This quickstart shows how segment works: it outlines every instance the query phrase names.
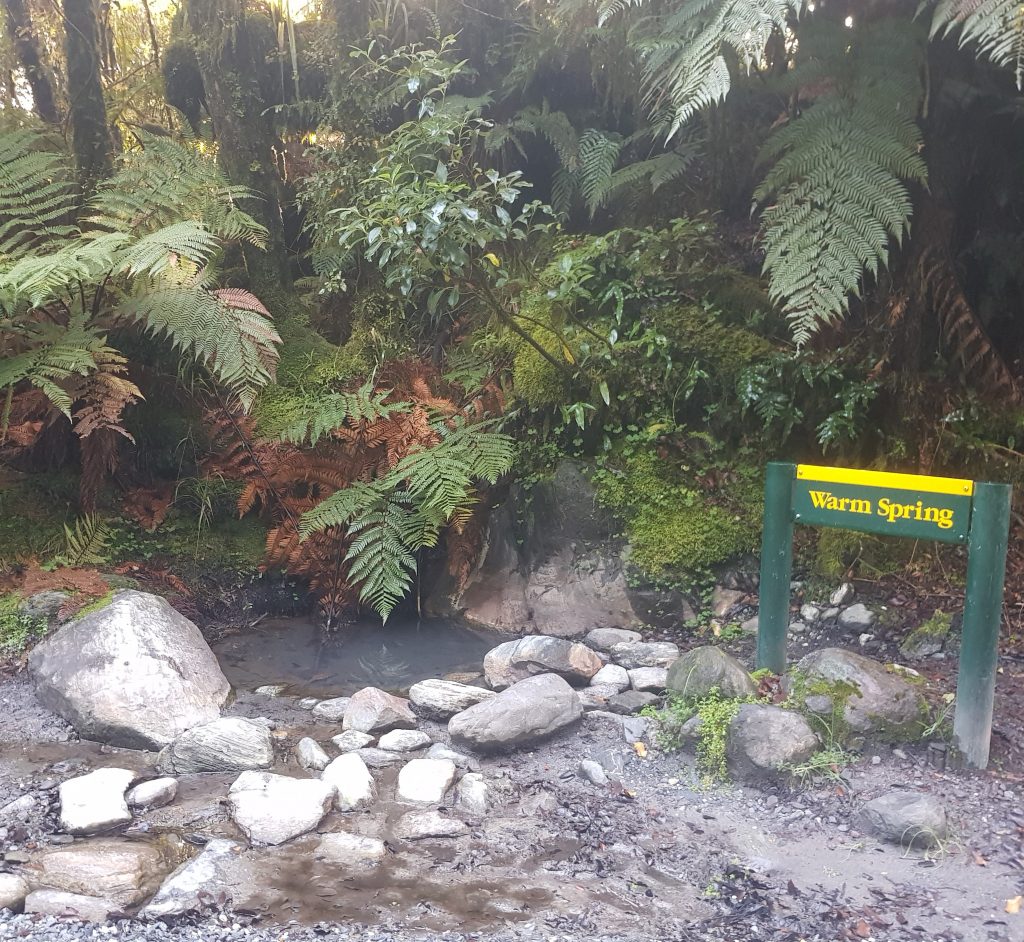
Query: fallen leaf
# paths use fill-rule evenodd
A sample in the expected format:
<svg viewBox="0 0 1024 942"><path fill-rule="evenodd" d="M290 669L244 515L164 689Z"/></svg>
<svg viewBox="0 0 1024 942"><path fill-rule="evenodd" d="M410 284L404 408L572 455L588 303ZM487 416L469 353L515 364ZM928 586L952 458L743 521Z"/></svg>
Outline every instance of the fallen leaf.
<svg viewBox="0 0 1024 942"><path fill-rule="evenodd" d="M861 919L853 926L852 930L855 935L860 938L865 939L870 937L871 933L870 927L865 920Z"/></svg>
<svg viewBox="0 0 1024 942"><path fill-rule="evenodd" d="M644 758L647 756L648 752L646 745L642 742L638 741L633 743L633 747L636 753L640 758Z"/></svg>
<svg viewBox="0 0 1024 942"><path fill-rule="evenodd" d="M979 852L975 851L971 851L973 862L977 865L983 867L987 866L987 860Z"/></svg>
<svg viewBox="0 0 1024 942"><path fill-rule="evenodd" d="M1022 903L1024 903L1024 896L1019 895L1011 899L1007 900L1005 907L1005 912L1009 914L1019 914L1021 911Z"/></svg>

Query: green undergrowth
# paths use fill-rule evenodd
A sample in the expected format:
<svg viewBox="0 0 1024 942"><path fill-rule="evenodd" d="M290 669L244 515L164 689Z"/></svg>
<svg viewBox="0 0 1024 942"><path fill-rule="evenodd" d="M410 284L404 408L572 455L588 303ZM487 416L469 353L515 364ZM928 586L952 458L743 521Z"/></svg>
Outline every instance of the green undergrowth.
<svg viewBox="0 0 1024 942"><path fill-rule="evenodd" d="M818 531L810 561L812 574L832 586L852 574L872 578L895 574L904 570L914 551L915 546L913 541L836 529L823 529Z"/></svg>
<svg viewBox="0 0 1024 942"><path fill-rule="evenodd" d="M78 480L72 473L37 473L32 475L11 475L0 481L0 567L10 566L30 558L48 559L63 547L65 539L64 525L73 522L77 512Z"/></svg>
<svg viewBox="0 0 1024 942"><path fill-rule="evenodd" d="M17 593L0 596L0 660L18 656L29 646L32 641L46 630L46 620L23 614L19 609L22 599Z"/></svg>

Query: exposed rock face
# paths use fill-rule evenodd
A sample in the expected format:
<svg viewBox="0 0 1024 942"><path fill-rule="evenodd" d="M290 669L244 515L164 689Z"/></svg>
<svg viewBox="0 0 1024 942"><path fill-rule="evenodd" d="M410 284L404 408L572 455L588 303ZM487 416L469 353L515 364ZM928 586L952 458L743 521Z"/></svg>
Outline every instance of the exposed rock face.
<svg viewBox="0 0 1024 942"><path fill-rule="evenodd" d="M448 728L452 738L482 751L501 751L540 741L582 717L583 710L575 691L563 678L554 674L541 674L518 682L491 699L471 707L451 719Z"/></svg>
<svg viewBox="0 0 1024 942"><path fill-rule="evenodd" d="M806 761L820 747L817 738L806 719L800 714L777 707L758 704L743 704L729 726L726 751L730 772L736 779L745 780L769 779L784 775L787 766Z"/></svg>
<svg viewBox="0 0 1024 942"><path fill-rule="evenodd" d="M32 650L28 661L41 702L71 723L82 737L134 748L161 748L190 728L216 719L231 690L212 652L196 626L159 597L136 591L117 592L110 604L60 628Z"/></svg>
<svg viewBox="0 0 1024 942"><path fill-rule="evenodd" d="M157 847L142 842L110 839L101 839L71 845L44 853L34 861L35 882L46 887L71 893L103 897L123 907L138 903L155 892L166 872L170 869L169 863Z"/></svg>
<svg viewBox="0 0 1024 942"><path fill-rule="evenodd" d="M343 727L345 731L354 730L366 733L380 734L395 729L415 729L418 721L411 709L408 700L395 696L375 687L367 687L357 692L350 700L344 714Z"/></svg>
<svg viewBox="0 0 1024 942"><path fill-rule="evenodd" d="M356 752L350 752L342 755L331 762L321 775L322 780L336 791L335 805L341 811L356 810L373 802L376 797L376 788L374 780L362 756Z"/></svg>
<svg viewBox="0 0 1024 942"><path fill-rule="evenodd" d="M107 921L112 915L121 911L121 907L113 901L97 897L71 893L50 889L39 889L29 894L24 901L24 913L63 917L74 916L86 922L99 923Z"/></svg>
<svg viewBox="0 0 1024 942"><path fill-rule="evenodd" d="M243 844L220 838L209 841L198 855L180 866L166 878L153 898L139 914L145 917L156 918L181 914L202 907L203 896L223 883L222 874L227 863L235 859L243 849Z"/></svg>
<svg viewBox="0 0 1024 942"><path fill-rule="evenodd" d="M314 855L317 858L339 866L345 870L355 868L367 868L376 866L384 860L387 850L383 842L379 839L342 832L336 832L323 835Z"/></svg>
<svg viewBox="0 0 1024 942"><path fill-rule="evenodd" d="M455 764L451 760L423 758L410 760L399 773L396 793L398 801L428 804L435 804L440 802L454 781L456 770Z"/></svg>
<svg viewBox="0 0 1024 942"><path fill-rule="evenodd" d="M468 832L468 826L461 820L444 815L436 811L424 811L420 812L409 812L397 822L394 833L397 838L404 840L413 840L447 838L460 836Z"/></svg>
<svg viewBox="0 0 1024 942"><path fill-rule="evenodd" d="M493 691L478 687L451 681L431 679L416 683L409 689L409 699L418 709L431 718L445 720L474 704L493 697Z"/></svg>
<svg viewBox="0 0 1024 942"><path fill-rule="evenodd" d="M712 646L703 646L690 650L676 660L669 669L667 677L667 686L669 690L682 696L696 698L705 697L716 687L721 696L727 698L739 698L753 696L757 691L756 685L744 667L733 657L719 648Z"/></svg>
<svg viewBox="0 0 1024 942"><path fill-rule="evenodd" d="M173 801L177 794L178 785L177 780L171 777L162 777L138 784L128 792L126 799L130 808L137 808L144 809L161 807Z"/></svg>
<svg viewBox="0 0 1024 942"><path fill-rule="evenodd" d="M316 779L297 779L265 772L247 771L241 774L231 786L228 796L232 817L251 842L263 844L281 844L316 827L327 813L335 797L335 787L327 782Z"/></svg>
<svg viewBox="0 0 1024 942"><path fill-rule="evenodd" d="M837 689L836 695L845 698L844 720L853 730L895 738L920 733L921 723L927 718L927 707L922 697L911 683L879 663L857 653L838 648L827 648L810 653L799 662L798 669L807 677L846 686L847 690Z"/></svg>
<svg viewBox="0 0 1024 942"><path fill-rule="evenodd" d="M948 823L945 808L939 800L931 796L907 790L897 790L881 796L867 803L858 816L859 828L883 840L909 846L927 848L943 841L948 835Z"/></svg>
<svg viewBox="0 0 1024 942"><path fill-rule="evenodd" d="M161 756L161 766L178 774L221 772L235 772L268 768L273 764L274 756L273 742L270 732L266 727L243 718L227 717L194 728L176 738Z"/></svg>
<svg viewBox="0 0 1024 942"><path fill-rule="evenodd" d="M601 659L587 645L563 639L534 635L500 644L485 655L484 666L486 680L492 688L500 690L528 677L544 673L554 673L577 685L586 684L603 666Z"/></svg>
<svg viewBox="0 0 1024 942"><path fill-rule="evenodd" d="M125 792L136 774L128 769L104 768L66 781L59 786L60 808L60 823L63 830L71 834L93 834L109 830L132 821L132 816L125 799Z"/></svg>
<svg viewBox="0 0 1024 942"><path fill-rule="evenodd" d="M629 670L642 667L669 667L679 656L678 646L670 642L622 642L613 646L610 652L613 662Z"/></svg>

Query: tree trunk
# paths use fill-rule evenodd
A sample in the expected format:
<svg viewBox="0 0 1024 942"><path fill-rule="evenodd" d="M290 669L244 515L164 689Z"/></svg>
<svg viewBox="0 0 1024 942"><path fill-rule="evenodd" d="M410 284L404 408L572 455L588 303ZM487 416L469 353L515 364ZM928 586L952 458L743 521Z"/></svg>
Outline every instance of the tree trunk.
<svg viewBox="0 0 1024 942"><path fill-rule="evenodd" d="M268 253L281 281L288 285L289 279L282 215L283 187L272 153L273 132L264 114L266 107L260 92L257 75L262 63L258 62L253 50L243 0L185 0L185 23L195 47L218 147L219 160L232 183L248 186L261 197L261 201L248 209L265 225L269 233Z"/></svg>
<svg viewBox="0 0 1024 942"><path fill-rule="evenodd" d="M33 97L33 110L45 123L56 124L60 122L61 117L57 107L52 78L49 71L43 63L38 42L30 16L23 0L3 0L6 33L13 46L17 59L23 70Z"/></svg>
<svg viewBox="0 0 1024 942"><path fill-rule="evenodd" d="M100 39L95 0L63 0L68 86L73 149L79 180L85 192L90 192L98 181L110 174L112 169L110 133L106 115L100 68Z"/></svg>

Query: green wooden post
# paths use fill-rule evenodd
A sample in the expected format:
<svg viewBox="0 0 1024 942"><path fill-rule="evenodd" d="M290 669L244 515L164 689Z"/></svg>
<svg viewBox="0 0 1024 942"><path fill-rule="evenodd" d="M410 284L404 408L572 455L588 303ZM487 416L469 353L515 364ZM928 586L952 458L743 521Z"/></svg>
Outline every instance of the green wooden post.
<svg viewBox="0 0 1024 942"><path fill-rule="evenodd" d="M969 549L962 638L954 723L954 740L967 766L980 769L988 766L999 633L1001 621L1011 495L1011 486L1003 484L976 483L968 545Z"/></svg>
<svg viewBox="0 0 1024 942"><path fill-rule="evenodd" d="M776 673L782 673L786 665L786 650L792 570L793 521L791 504L796 468L793 464L774 462L767 464L766 472L762 546L760 570L757 655L757 668L767 668Z"/></svg>

